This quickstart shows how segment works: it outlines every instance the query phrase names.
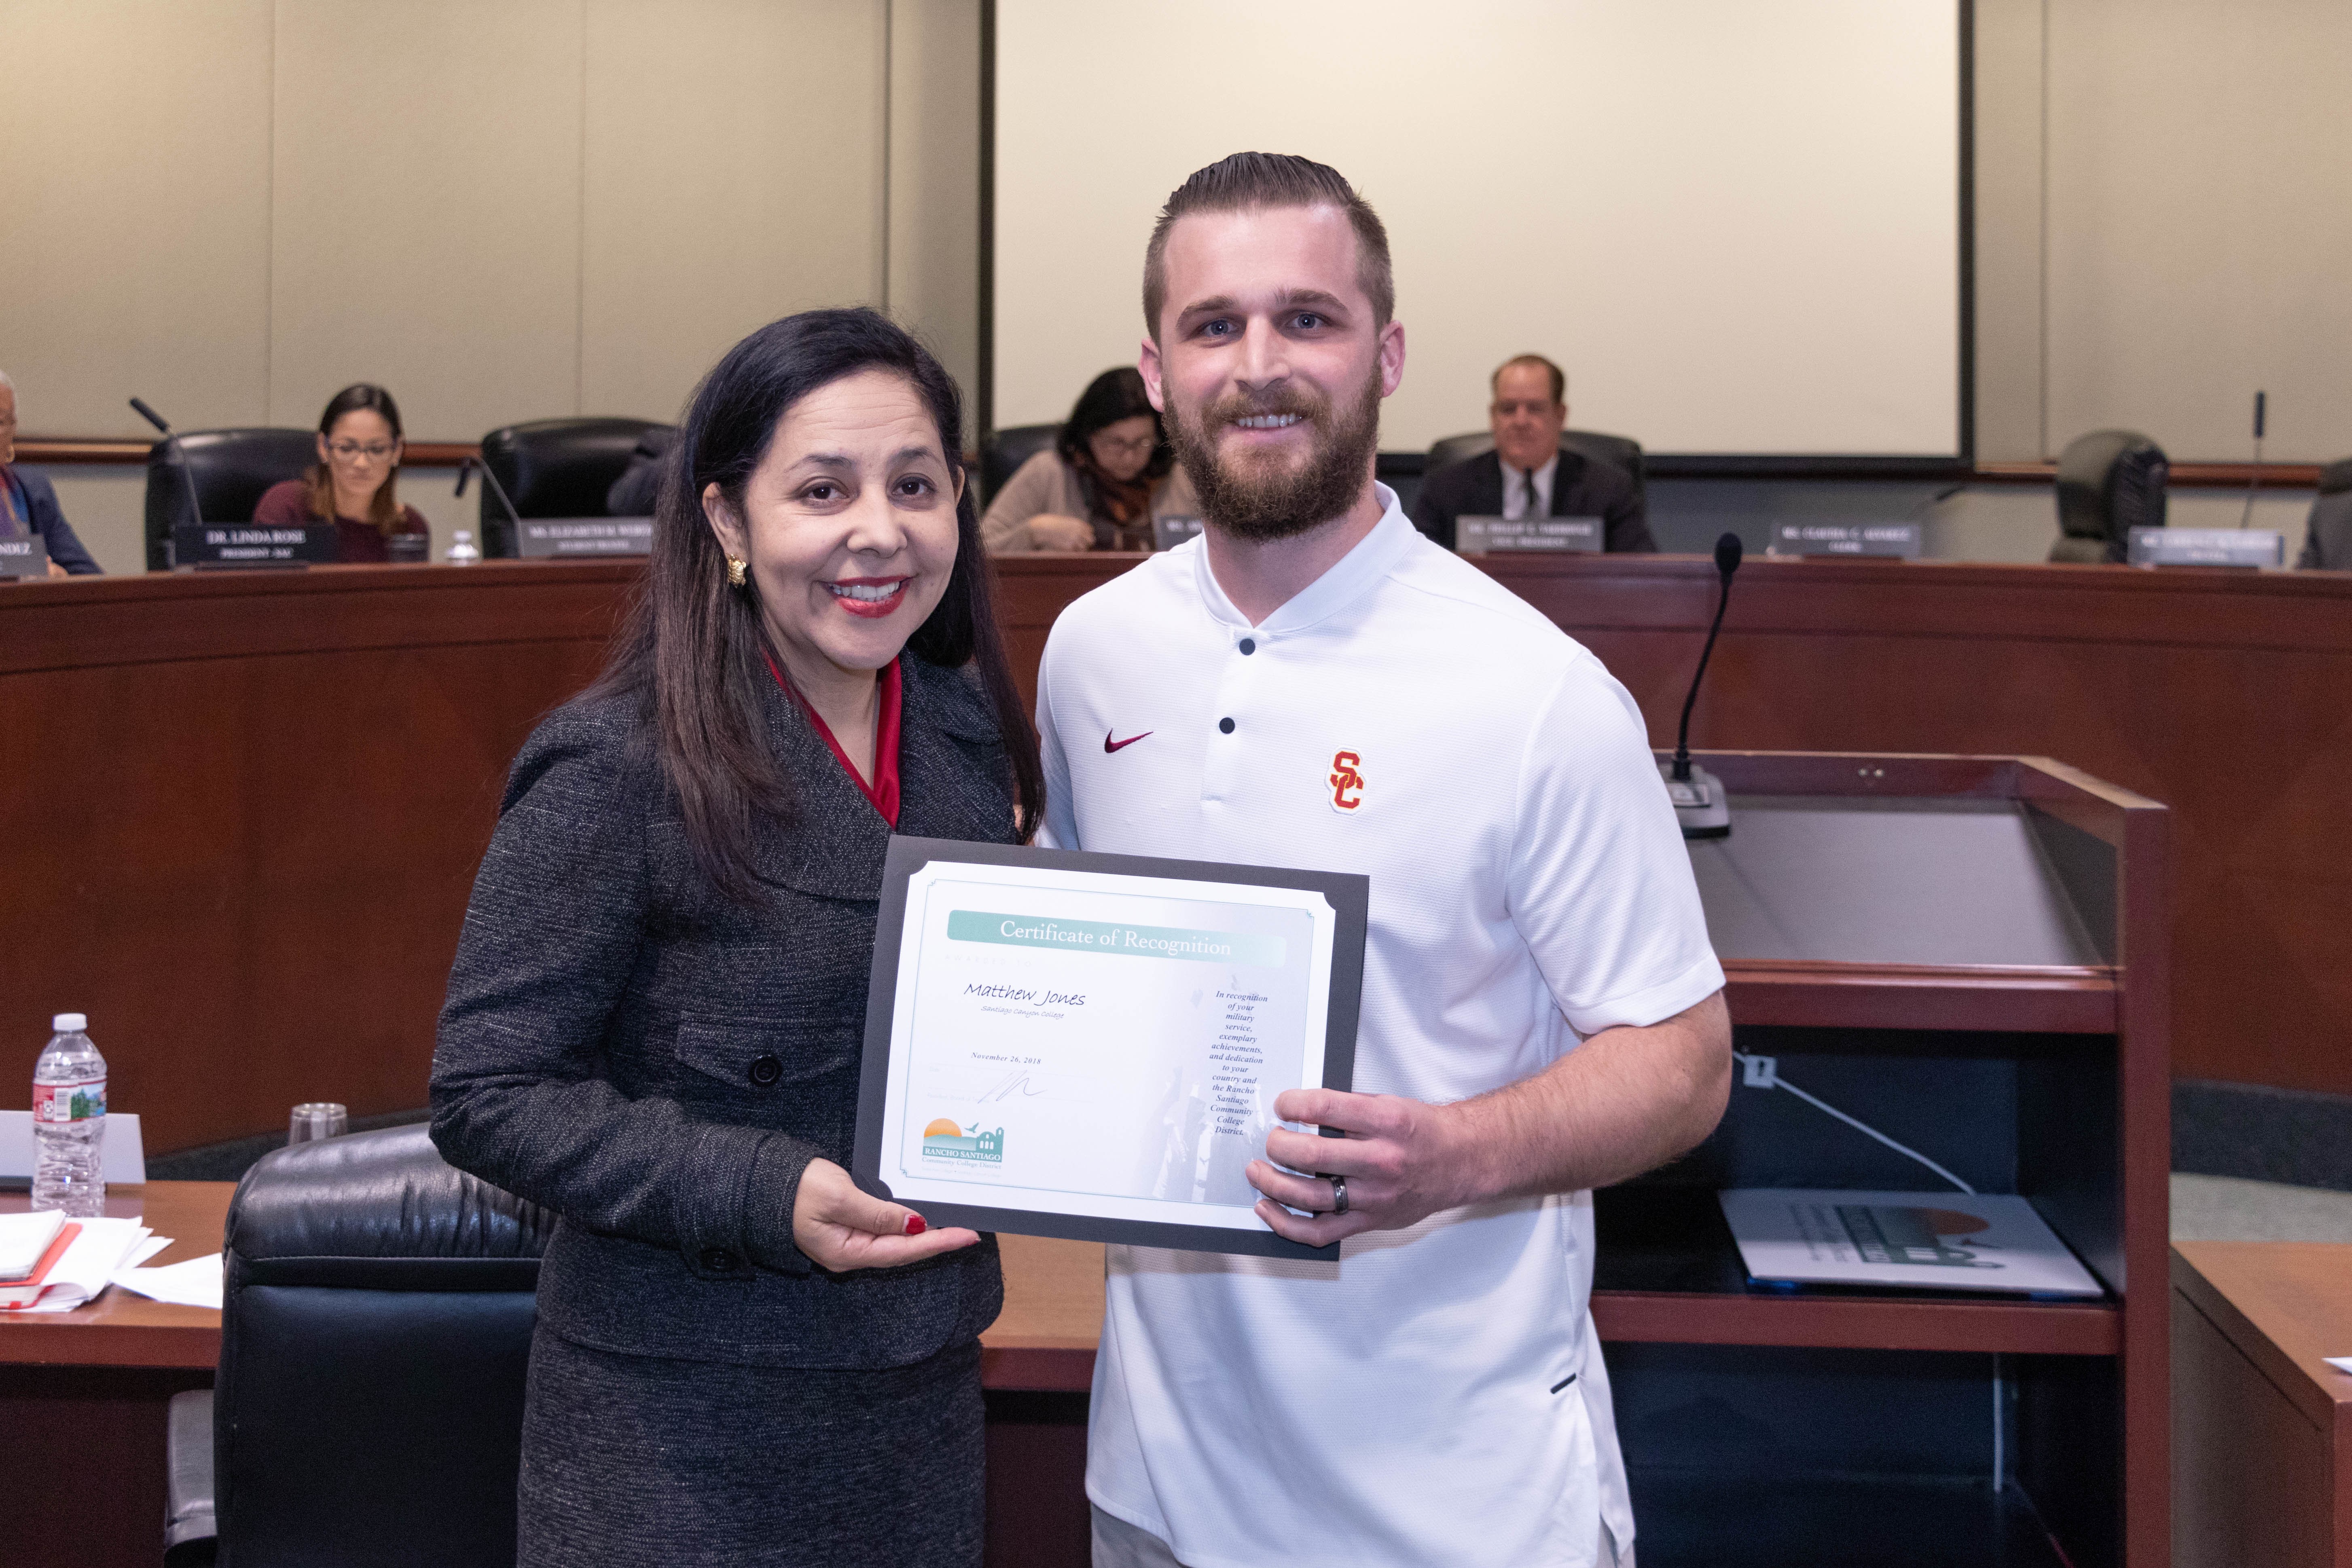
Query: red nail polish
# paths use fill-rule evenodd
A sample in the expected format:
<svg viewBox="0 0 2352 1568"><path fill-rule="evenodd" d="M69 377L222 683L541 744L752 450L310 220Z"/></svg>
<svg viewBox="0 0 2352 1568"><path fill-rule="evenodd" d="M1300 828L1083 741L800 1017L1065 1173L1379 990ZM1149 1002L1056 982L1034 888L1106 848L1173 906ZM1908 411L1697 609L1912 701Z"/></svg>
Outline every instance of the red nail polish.
<svg viewBox="0 0 2352 1568"><path fill-rule="evenodd" d="M910 1237L919 1236L927 1230L927 1224L919 1215L909 1214L905 1223L904 1235Z"/></svg>

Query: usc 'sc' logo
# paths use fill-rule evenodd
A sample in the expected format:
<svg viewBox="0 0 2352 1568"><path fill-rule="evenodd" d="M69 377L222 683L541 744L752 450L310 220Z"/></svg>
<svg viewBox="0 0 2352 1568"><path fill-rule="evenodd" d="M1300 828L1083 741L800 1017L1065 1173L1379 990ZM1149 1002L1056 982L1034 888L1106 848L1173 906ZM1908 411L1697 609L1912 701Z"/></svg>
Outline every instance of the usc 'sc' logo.
<svg viewBox="0 0 2352 1568"><path fill-rule="evenodd" d="M1360 756L1352 751L1339 751L1334 756L1328 782L1331 787L1331 804L1335 809L1343 812L1355 812L1362 804L1361 795L1365 782L1360 771Z"/></svg>

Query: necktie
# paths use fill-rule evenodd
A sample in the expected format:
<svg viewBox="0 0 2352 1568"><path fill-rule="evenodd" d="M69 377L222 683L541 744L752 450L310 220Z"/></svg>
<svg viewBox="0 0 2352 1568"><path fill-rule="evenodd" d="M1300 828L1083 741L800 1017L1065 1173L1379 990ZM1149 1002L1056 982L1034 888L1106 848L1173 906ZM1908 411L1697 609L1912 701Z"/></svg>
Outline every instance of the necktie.
<svg viewBox="0 0 2352 1568"><path fill-rule="evenodd" d="M1522 475L1524 489L1521 516L1533 517L1538 513L1538 500L1533 471L1529 470Z"/></svg>

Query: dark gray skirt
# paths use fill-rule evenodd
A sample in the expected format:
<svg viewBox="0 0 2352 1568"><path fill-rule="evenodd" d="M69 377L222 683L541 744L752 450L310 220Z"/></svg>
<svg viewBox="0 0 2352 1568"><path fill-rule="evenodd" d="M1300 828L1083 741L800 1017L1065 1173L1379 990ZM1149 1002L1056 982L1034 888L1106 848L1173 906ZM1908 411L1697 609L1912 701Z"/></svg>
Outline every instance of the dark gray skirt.
<svg viewBox="0 0 2352 1568"><path fill-rule="evenodd" d="M616 1354L572 1343L541 1326L532 1338L520 1486L519 1562L525 1568L567 1568L594 1564L740 1564L977 1568L982 1552L984 1434L979 1344L971 1341L909 1366L862 1372L752 1367Z"/></svg>

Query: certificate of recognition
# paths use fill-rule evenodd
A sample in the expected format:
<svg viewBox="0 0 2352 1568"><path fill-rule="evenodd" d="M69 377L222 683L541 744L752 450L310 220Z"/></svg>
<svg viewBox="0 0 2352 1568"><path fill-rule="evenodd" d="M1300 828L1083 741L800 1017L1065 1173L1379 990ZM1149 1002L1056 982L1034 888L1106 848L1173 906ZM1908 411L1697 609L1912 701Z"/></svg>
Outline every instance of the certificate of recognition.
<svg viewBox="0 0 2352 1568"><path fill-rule="evenodd" d="M1350 1088L1369 896L1366 877L898 837L888 850L870 987L854 1169L857 1177L939 1223L1025 1234L1280 1257L1337 1257L1276 1236L1257 1215L1245 1167L1264 1154L1276 1095L1290 1088Z"/></svg>

